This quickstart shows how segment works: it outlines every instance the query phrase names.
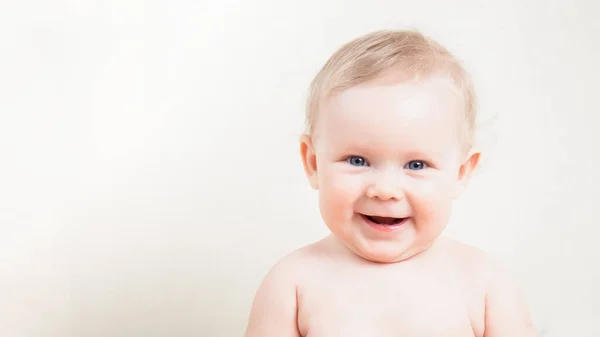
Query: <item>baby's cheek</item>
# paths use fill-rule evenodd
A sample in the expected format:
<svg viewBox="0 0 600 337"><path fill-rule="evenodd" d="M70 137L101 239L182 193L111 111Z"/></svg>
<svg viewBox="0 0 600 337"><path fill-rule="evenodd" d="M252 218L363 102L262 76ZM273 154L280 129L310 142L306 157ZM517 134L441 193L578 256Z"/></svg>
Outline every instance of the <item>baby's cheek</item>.
<svg viewBox="0 0 600 337"><path fill-rule="evenodd" d="M353 212L353 206L360 194L360 183L355 176L342 174L333 172L329 173L322 176L321 189L322 206L326 206L331 211L341 215L347 216Z"/></svg>
<svg viewBox="0 0 600 337"><path fill-rule="evenodd" d="M433 179L425 181L416 181L412 187L407 193L408 197L418 222L417 224L423 227L427 227L433 230L440 226L444 226L449 218L452 199L451 194L451 190L443 179Z"/></svg>

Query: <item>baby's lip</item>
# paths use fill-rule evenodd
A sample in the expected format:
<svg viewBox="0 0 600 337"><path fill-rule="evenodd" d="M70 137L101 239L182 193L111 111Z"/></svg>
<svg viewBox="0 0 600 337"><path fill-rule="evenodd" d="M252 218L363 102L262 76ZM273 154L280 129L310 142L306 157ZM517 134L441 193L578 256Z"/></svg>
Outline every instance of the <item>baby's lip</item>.
<svg viewBox="0 0 600 337"><path fill-rule="evenodd" d="M403 219L408 217L407 215L401 216L390 215L382 214L377 214L363 213L359 213L360 215L368 217L379 218L388 218Z"/></svg>
<svg viewBox="0 0 600 337"><path fill-rule="evenodd" d="M386 225L392 225L397 224L402 222L406 217L395 217L376 215L374 215L360 214L368 220L374 223Z"/></svg>

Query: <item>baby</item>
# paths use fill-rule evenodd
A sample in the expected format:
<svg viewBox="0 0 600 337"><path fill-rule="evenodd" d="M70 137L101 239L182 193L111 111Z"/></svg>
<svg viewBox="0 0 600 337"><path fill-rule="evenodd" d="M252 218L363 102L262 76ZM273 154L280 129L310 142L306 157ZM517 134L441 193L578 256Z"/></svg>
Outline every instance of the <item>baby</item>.
<svg viewBox="0 0 600 337"><path fill-rule="evenodd" d="M452 202L459 196L477 167L480 155L473 145L475 117L475 97L469 77L457 59L441 45L415 31L379 31L358 38L341 47L328 61L313 80L307 106L307 133L300 138L300 150L305 172L311 186L318 191L321 215L331 233L328 237L291 253L276 264L264 279L254 299L245 337L438 337L445 336L524 337L536 336L525 303L507 272L481 251L441 236L450 218Z"/></svg>

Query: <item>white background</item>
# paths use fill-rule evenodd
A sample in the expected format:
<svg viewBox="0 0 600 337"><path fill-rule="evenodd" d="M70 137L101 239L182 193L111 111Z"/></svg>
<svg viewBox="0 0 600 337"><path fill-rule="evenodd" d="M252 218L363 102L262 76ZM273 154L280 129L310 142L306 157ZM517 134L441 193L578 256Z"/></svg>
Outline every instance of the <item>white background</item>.
<svg viewBox="0 0 600 337"><path fill-rule="evenodd" d="M303 104L311 78L334 50L348 40L375 29L415 27L439 40L463 60L476 81L481 101L482 120L481 139L486 149L484 166L457 207L446 234L486 250L503 260L512 270L525 291L538 330L545 336L600 336L600 250L597 214L600 197L600 110L598 81L600 52L599 2L593 1L276 1L70 1L3 1L0 10L0 335L13 337L178 336L242 336L255 289L271 265L285 253L316 240L327 233L317 211L317 197L303 177L297 141L303 127Z"/></svg>

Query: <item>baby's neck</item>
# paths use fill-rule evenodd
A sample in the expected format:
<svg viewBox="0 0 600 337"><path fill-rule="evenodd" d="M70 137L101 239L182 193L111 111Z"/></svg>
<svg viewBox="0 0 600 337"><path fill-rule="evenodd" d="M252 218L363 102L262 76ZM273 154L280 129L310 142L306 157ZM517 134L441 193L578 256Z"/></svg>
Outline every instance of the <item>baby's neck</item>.
<svg viewBox="0 0 600 337"><path fill-rule="evenodd" d="M350 263L358 263L367 266L381 267L393 265L406 265L419 264L433 257L439 249L448 240L445 236L440 236L427 247L427 248L405 260L392 263L384 263L368 260L356 254L352 251L338 238L334 234L329 234L328 236L313 244L316 249L328 256L339 261L347 261Z"/></svg>

